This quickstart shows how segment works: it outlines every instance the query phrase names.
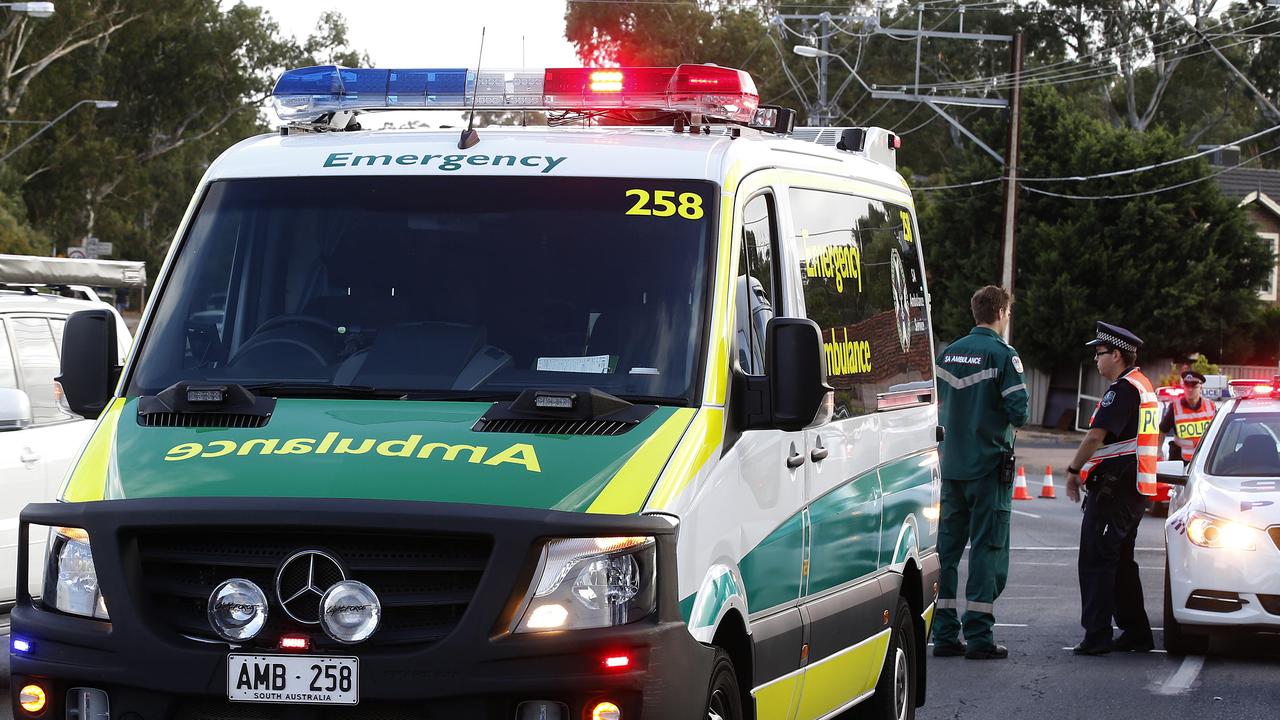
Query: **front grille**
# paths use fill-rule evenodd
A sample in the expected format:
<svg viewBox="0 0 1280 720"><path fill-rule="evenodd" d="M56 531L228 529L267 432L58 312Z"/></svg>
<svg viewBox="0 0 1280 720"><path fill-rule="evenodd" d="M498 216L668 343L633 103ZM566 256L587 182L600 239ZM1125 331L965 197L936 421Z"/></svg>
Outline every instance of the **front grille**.
<svg viewBox="0 0 1280 720"><path fill-rule="evenodd" d="M1280 526L1273 526L1268 529L1268 533L1279 550L1280 548Z"/></svg>
<svg viewBox="0 0 1280 720"><path fill-rule="evenodd" d="M258 647L272 648L282 633L307 632L317 647L344 647L329 639L317 625L299 623L285 615L275 591L277 571L282 562L301 549L320 549L345 564L348 578L366 583L376 592L384 609L380 627L364 645L430 644L444 638L457 624L470 603L493 548L488 536L352 532L310 532L223 530L214 528L194 533L173 532L144 532L135 536L142 583L152 607L148 616L179 634L209 640L218 640L207 619L207 600L214 589L225 580L237 577L253 581L266 593L271 605L266 626L257 636Z"/></svg>
<svg viewBox="0 0 1280 720"><path fill-rule="evenodd" d="M621 435L638 423L631 422L596 420L498 419L482 419L471 429L478 432L603 436L612 436Z"/></svg>
<svg viewBox="0 0 1280 720"><path fill-rule="evenodd" d="M145 427L218 428L260 428L266 426L270 415L231 414L227 413L187 413L153 412L144 414L138 414L137 419L139 425Z"/></svg>

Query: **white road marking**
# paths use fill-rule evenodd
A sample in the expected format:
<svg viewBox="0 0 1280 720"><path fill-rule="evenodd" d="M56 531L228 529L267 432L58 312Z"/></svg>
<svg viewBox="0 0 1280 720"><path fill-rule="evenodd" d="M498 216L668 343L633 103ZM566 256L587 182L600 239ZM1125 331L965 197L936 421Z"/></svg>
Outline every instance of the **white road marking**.
<svg viewBox="0 0 1280 720"><path fill-rule="evenodd" d="M1153 653L1166 654L1168 650L1160 649L1154 649L1148 652ZM1113 654L1122 655L1130 654L1129 653L1121 651L1113 651ZM1063 647L1062 649L1066 651L1073 651L1075 647ZM1141 653L1135 653L1138 654L1143 654Z"/></svg>
<svg viewBox="0 0 1280 720"><path fill-rule="evenodd" d="M1027 551L1077 551L1079 546L1013 546L1010 550ZM1164 547L1138 547L1134 549L1139 552L1164 552Z"/></svg>
<svg viewBox="0 0 1280 720"><path fill-rule="evenodd" d="M995 627L1020 628L1024 628L1029 626L1026 624L1000 623L995 623Z"/></svg>
<svg viewBox="0 0 1280 720"><path fill-rule="evenodd" d="M1198 676L1205 662L1204 656L1186 656L1181 665L1164 683L1156 683L1152 689L1157 695L1173 695L1187 692Z"/></svg>
<svg viewBox="0 0 1280 720"><path fill-rule="evenodd" d="M1042 516L1035 514L1031 513L1017 510L1011 510L1012 513L1033 518L1038 519Z"/></svg>

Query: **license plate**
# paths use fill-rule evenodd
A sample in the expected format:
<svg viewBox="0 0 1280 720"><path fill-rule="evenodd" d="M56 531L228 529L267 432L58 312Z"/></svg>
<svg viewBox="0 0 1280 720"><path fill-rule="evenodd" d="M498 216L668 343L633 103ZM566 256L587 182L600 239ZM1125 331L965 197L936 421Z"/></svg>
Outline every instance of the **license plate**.
<svg viewBox="0 0 1280 720"><path fill-rule="evenodd" d="M359 702L358 659L353 657L327 657L296 655L251 655L229 654L228 659L227 692L229 700L250 702L355 705Z"/></svg>

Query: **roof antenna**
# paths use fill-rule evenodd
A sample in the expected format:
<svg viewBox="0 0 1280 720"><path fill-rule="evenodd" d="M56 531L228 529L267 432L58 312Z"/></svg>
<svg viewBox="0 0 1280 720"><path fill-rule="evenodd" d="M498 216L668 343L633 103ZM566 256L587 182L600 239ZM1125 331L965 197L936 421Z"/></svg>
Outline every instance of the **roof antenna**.
<svg viewBox="0 0 1280 720"><path fill-rule="evenodd" d="M475 108L478 97L480 68L482 63L485 29L483 25L480 46L480 52L477 63L476 79L476 83L473 89L473 101L469 117L467 128L461 134L458 145L458 149L469 149L479 142L478 134L473 128Z"/></svg>

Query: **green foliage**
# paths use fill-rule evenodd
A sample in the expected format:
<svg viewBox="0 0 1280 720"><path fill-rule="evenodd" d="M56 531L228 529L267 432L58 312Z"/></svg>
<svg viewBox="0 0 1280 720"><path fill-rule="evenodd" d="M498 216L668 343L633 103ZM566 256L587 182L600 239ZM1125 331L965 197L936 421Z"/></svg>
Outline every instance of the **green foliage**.
<svg viewBox="0 0 1280 720"><path fill-rule="evenodd" d="M1031 364L1046 369L1074 365L1084 358L1081 344L1091 336L1099 318L1128 328L1145 339L1144 356L1182 356L1191 348L1223 348L1223 317L1247 324L1258 313L1257 291L1275 259L1247 225L1241 211L1219 193L1212 182L1196 182L1176 190L1120 200L1071 200L1023 192L1018 212L1018 274L1015 282L1014 343ZM1185 152L1170 133L1158 130L1141 133L1108 125L1075 108L1051 88L1033 88L1024 96L1023 177L1064 177L1146 165L1182 156ZM962 333L972 322L967 316L968 296L977 286L998 280L1001 208L1001 184L938 193L922 212L925 238L931 251L935 321L943 338ZM1032 187L1060 193L1118 196L1196 180L1209 172L1200 160L1148 172L1083 183L1034 183ZM947 179L959 183L991 172L976 157Z"/></svg>

